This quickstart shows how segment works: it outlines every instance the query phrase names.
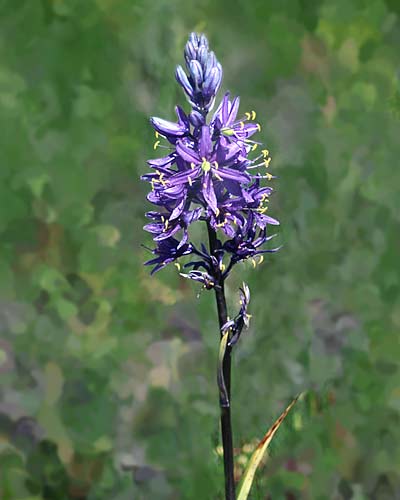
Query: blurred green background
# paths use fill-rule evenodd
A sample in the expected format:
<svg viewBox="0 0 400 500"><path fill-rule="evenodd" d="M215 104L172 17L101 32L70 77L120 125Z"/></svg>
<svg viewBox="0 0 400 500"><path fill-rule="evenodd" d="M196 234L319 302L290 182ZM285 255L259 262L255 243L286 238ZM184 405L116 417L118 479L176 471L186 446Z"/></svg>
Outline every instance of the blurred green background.
<svg viewBox="0 0 400 500"><path fill-rule="evenodd" d="M400 265L400 80L400 4L398 0L200 0L196 2L131 0L0 0L0 381L0 499L5 500L44 500L221 499L223 484L215 375L218 338L213 295L181 279L173 266L151 278L141 264L149 257L141 244L151 245L149 235L143 232L146 186L138 177L147 171L145 160L154 156L153 137L147 118L153 114L172 120L175 102L187 106L173 76L190 30L205 31L225 71L223 88L242 96L242 112L256 108L262 127L262 139L271 151L276 193L271 202L271 215L280 219L279 240L285 247L254 271L250 265L238 266L228 283L228 299L233 311L237 308L237 288L244 279L252 290L252 323L235 351L233 383L233 416L239 478L253 440L260 437L292 397L305 388L309 392L279 432L266 466L259 472L251 499L400 499Z"/></svg>

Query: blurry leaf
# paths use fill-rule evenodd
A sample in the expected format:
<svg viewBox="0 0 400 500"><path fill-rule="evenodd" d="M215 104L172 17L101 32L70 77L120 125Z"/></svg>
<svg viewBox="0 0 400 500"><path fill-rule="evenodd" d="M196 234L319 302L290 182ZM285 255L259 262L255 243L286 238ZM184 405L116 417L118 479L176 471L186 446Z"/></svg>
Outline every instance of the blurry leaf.
<svg viewBox="0 0 400 500"><path fill-rule="evenodd" d="M62 298L58 298L55 303L56 307L57 310L61 318L65 320L69 318L77 315L78 311L77 307L71 302L67 300Z"/></svg>
<svg viewBox="0 0 400 500"><path fill-rule="evenodd" d="M38 276L37 280L40 287L48 292L59 292L67 287L67 282L64 276L56 269L51 267L44 266L37 271Z"/></svg>
<svg viewBox="0 0 400 500"><path fill-rule="evenodd" d="M257 469L261 462L266 452L269 445L280 426L287 415L298 400L300 395L293 400L268 431L258 445L251 457L242 478L237 500L247 500Z"/></svg>
<svg viewBox="0 0 400 500"><path fill-rule="evenodd" d="M103 118L112 108L112 102L110 94L100 91L96 91L86 86L80 86L78 98L75 103L75 111L78 116L82 118L90 116L97 118Z"/></svg>
<svg viewBox="0 0 400 500"><path fill-rule="evenodd" d="M94 447L96 451L102 452L109 451L112 449L113 445L111 440L109 436L101 436L101 437L97 439L94 443Z"/></svg>
<svg viewBox="0 0 400 500"><path fill-rule="evenodd" d="M31 178L27 179L27 183L31 189L35 197L40 197L42 194L45 185L49 182L49 178L48 174L44 173Z"/></svg>
<svg viewBox="0 0 400 500"><path fill-rule="evenodd" d="M26 85L24 81L19 74L14 73L10 71L6 68L0 66L0 106L7 108L16 108L18 105L17 95L24 90Z"/></svg>
<svg viewBox="0 0 400 500"><path fill-rule="evenodd" d="M220 395L220 407L229 407L229 399L225 382L223 370L223 363L225 355L230 330L227 330L221 338L219 351L218 366L217 378Z"/></svg>
<svg viewBox="0 0 400 500"><path fill-rule="evenodd" d="M48 362L45 367L45 397L47 404L52 405L56 404L61 395L64 382L63 374L59 366L53 362Z"/></svg>
<svg viewBox="0 0 400 500"><path fill-rule="evenodd" d="M120 233L116 227L109 225L96 226L95 230L98 236L99 241L102 245L110 247L114 247L120 239Z"/></svg>

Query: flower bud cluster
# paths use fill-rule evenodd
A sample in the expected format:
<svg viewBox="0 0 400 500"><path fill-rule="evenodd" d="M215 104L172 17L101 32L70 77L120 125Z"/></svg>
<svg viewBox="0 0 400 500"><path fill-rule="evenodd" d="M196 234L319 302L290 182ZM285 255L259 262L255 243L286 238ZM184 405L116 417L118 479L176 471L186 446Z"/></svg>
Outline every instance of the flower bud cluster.
<svg viewBox="0 0 400 500"><path fill-rule="evenodd" d="M184 52L185 61L189 76L180 65L176 69L176 79L186 93L188 100L194 109L189 116L191 121L195 126L199 126L203 124L205 115L209 112L214 103L215 97L221 85L223 71L213 52L209 51L208 40L204 34L199 35L195 33L191 33Z"/></svg>

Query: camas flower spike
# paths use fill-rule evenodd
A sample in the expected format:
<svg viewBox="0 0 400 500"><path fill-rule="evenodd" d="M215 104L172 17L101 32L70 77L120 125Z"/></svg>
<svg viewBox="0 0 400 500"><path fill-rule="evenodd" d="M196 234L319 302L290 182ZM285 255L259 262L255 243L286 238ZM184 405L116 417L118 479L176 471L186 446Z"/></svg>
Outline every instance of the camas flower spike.
<svg viewBox="0 0 400 500"><path fill-rule="evenodd" d="M183 277L201 283L205 289L213 289L216 297L220 330L220 350L217 380L220 392L221 427L224 456L225 490L227 500L236 499L234 476L232 432L230 414L230 368L231 350L238 341L244 327L248 327L250 316L247 311L251 293L245 282L240 290L240 310L232 320L228 318L224 287L225 281L235 265L241 261L250 260L254 267L262 262L265 253L274 252L279 248L265 248L265 244L274 237L269 227L280 225L278 221L267 214L269 198L273 189L264 183L274 178L268 170L271 159L269 151L252 137L261 130L254 110L239 116L239 97L232 98L227 91L214 113L210 115L222 81L223 71L204 34L191 33L184 52L186 71L178 65L175 76L192 108L188 114L180 106L175 107L177 122L154 117L150 120L156 135L154 150L165 150L165 155L147 161L152 171L141 178L151 184L151 190L146 199L156 207L145 214L151 221L143 228L152 234L156 247L151 251L155 256L144 264L152 267L152 274L173 262ZM190 238L190 226L199 221L206 224L208 235L208 243L195 244Z"/></svg>
<svg viewBox="0 0 400 500"><path fill-rule="evenodd" d="M263 185L263 180L270 181L273 177L268 171L271 158L268 150L262 148L261 143L250 138L262 128L256 121L256 111L247 112L238 118L239 96L231 99L229 93L225 94L216 110L207 123L207 119L222 81L222 67L209 47L206 36L191 33L184 52L188 75L181 66L177 66L176 77L192 107L188 115L180 106L176 107L177 123L154 117L150 120L156 135L154 149L163 149L168 155L147 161L152 171L141 178L151 184L151 191L147 198L157 208L145 214L152 221L143 228L152 233L156 246L153 252L156 257L145 263L153 267L152 274L172 262L177 262L180 258L191 254L193 258L182 267L196 272L181 273L185 277L199 281L211 288L209 284L226 278L236 263L250 259L254 266L262 261L262 254L278 250L261 248L275 235L269 235L269 226L276 226L280 222L266 214L272 187ZM217 235L217 255L211 255L204 245L200 250L189 238L189 226L197 221L205 221ZM199 270L204 269L204 281Z"/></svg>

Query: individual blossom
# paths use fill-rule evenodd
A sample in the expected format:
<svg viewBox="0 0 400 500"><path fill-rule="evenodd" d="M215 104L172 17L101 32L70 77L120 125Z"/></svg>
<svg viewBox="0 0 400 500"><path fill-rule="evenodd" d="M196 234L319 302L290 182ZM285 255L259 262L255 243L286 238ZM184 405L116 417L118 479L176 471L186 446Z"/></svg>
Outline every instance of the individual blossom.
<svg viewBox="0 0 400 500"><path fill-rule="evenodd" d="M158 242L157 247L153 250L151 250L153 254L158 256L146 262L145 265L154 266L151 272L153 274L180 257L191 253L192 249L190 244L179 245L179 241L171 237Z"/></svg>
<svg viewBox="0 0 400 500"><path fill-rule="evenodd" d="M230 261L229 270L238 262L250 259L252 260L254 267L257 263L255 257L260 255L259 265L263 260L263 254L268 253L273 253L279 250L279 246L278 248L267 249L263 248L264 244L274 238L276 234L268 235L267 232L267 224L264 224L264 227L260 227L257 221L258 213L257 215L250 210L245 222L242 227L239 228L232 239L225 241L222 246L223 250L230 256ZM273 219L268 224L278 224L278 222Z"/></svg>

